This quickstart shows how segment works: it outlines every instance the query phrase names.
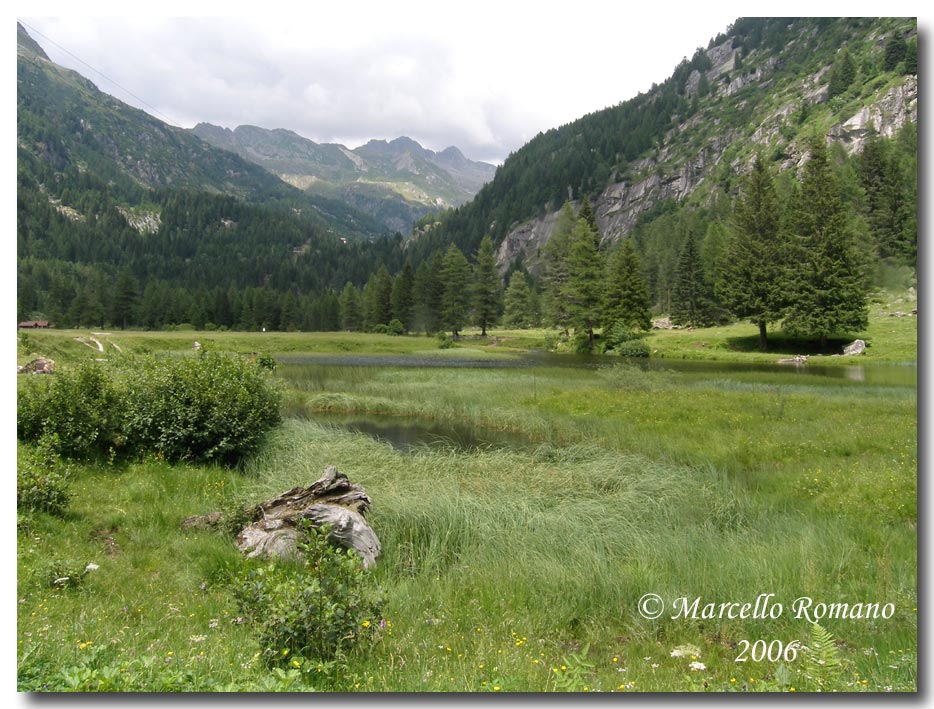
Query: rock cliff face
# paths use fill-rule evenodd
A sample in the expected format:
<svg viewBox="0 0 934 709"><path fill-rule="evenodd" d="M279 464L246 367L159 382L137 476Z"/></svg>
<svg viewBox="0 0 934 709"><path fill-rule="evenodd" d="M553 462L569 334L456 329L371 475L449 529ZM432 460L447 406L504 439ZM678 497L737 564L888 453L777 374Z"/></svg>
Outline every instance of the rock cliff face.
<svg viewBox="0 0 934 709"><path fill-rule="evenodd" d="M708 114L698 114L670 132L654 156L631 163L626 178L608 185L592 204L604 242L615 242L630 232L642 214L659 202L670 199L678 201L690 196L719 166L727 149L737 141L744 140L765 146L774 146L801 105L825 104L828 100L828 66L818 72L803 79L785 102L761 120L757 129L747 139L738 131L715 132L713 138L689 141L694 147L685 151L685 143L702 128ZM889 138L908 122L917 122L917 76L906 76L900 83L883 90L854 115L839 121L827 131L827 138L841 143L849 153L859 152L870 130ZM713 67L706 72L707 82L720 97L730 96L749 84L767 85L779 63L775 57L769 57L744 73L732 74L738 50L728 41L707 51ZM551 236L558 215L556 211L516 226L501 242L497 255L498 264L503 272L519 256L533 272L538 268L537 252ZM786 147L782 170L798 167L805 157L805 141L793 140ZM694 71L686 85L686 94L696 95L701 73ZM730 170L741 172L746 168L741 158L733 158ZM714 126L720 120L713 117Z"/></svg>

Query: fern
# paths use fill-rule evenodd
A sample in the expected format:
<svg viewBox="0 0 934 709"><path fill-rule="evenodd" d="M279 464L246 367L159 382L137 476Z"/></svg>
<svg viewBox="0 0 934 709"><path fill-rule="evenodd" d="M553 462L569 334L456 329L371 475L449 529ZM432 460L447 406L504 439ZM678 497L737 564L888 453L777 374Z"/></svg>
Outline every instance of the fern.
<svg viewBox="0 0 934 709"><path fill-rule="evenodd" d="M822 691L832 685L839 674L842 665L834 639L831 633L817 623L812 624L810 643L806 657L806 675L815 684L818 691Z"/></svg>

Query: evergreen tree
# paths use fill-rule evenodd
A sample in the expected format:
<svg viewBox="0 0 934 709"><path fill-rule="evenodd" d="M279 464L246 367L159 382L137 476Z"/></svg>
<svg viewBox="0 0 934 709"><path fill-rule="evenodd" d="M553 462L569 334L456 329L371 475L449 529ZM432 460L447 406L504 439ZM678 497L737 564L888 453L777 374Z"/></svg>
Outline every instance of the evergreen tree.
<svg viewBox="0 0 934 709"><path fill-rule="evenodd" d="M387 325L392 319L391 297L392 289L392 279L385 265L381 265L377 271L370 278L366 286L363 299L364 313L364 323L368 331L372 330L379 325Z"/></svg>
<svg viewBox="0 0 934 709"><path fill-rule="evenodd" d="M129 269L124 269L119 275L115 286L111 314L112 321L124 330L133 319L134 309L139 297L135 279Z"/></svg>
<svg viewBox="0 0 934 709"><path fill-rule="evenodd" d="M277 329L284 331L289 331L293 332L301 329L302 314L297 295L293 290L289 290L282 298L280 307L279 320Z"/></svg>
<svg viewBox="0 0 934 709"><path fill-rule="evenodd" d="M414 312L414 283L415 277L411 262L407 259L402 269L394 280L391 295L391 303L392 317L399 320L403 325L404 331L408 332L412 326Z"/></svg>
<svg viewBox="0 0 934 709"><path fill-rule="evenodd" d="M839 53L831 69L828 88L828 97L832 98L845 92L853 82L856 76L856 67L849 52L848 48L844 47Z"/></svg>
<svg viewBox="0 0 934 709"><path fill-rule="evenodd" d="M461 330L466 324L469 316L471 275L470 265L462 253L454 244L450 244L443 258L442 276L443 290L441 314L443 327L451 331L455 339Z"/></svg>
<svg viewBox="0 0 934 709"><path fill-rule="evenodd" d="M625 239L619 249L612 253L608 259L602 311L602 321L605 332L615 324L620 324L630 330L648 330L651 326L649 295L637 256L630 239Z"/></svg>
<svg viewBox="0 0 934 709"><path fill-rule="evenodd" d="M917 40L913 40L907 44L904 60L904 68L905 74L909 74L918 75L918 47Z"/></svg>
<svg viewBox="0 0 934 709"><path fill-rule="evenodd" d="M857 163L860 183L866 196L865 213L878 254L883 258L898 256L914 261L916 246L916 188L903 170L892 146L872 133L864 144ZM913 164L908 170L915 169Z"/></svg>
<svg viewBox="0 0 934 709"><path fill-rule="evenodd" d="M867 326L866 280L851 237L847 230L846 212L840 196L838 183L828 157L826 145L822 137L811 141L809 159L805 165L800 192L793 213L793 249L791 261L794 265L790 278L791 305L783 322L783 328L793 335L818 338L822 348L826 347L828 336L838 333L858 332Z"/></svg>
<svg viewBox="0 0 934 709"><path fill-rule="evenodd" d="M505 326L524 329L532 326L535 320L534 315L534 305L531 292L525 275L520 271L514 271L510 277L504 300L504 314L503 321Z"/></svg>
<svg viewBox="0 0 934 709"><path fill-rule="evenodd" d="M599 230L593 209L588 197L584 194L578 214L578 218L584 221L593 232L599 234Z"/></svg>
<svg viewBox="0 0 934 709"><path fill-rule="evenodd" d="M884 52L884 71L894 71L900 62L905 59L907 51L907 45L904 38L900 34L896 32L889 37L886 42Z"/></svg>
<svg viewBox="0 0 934 709"><path fill-rule="evenodd" d="M565 329L569 327L570 318L566 303L563 298L562 293L568 278L568 259L576 217L569 202L565 202L558 215L552 234L541 250L544 288L543 306L546 323Z"/></svg>
<svg viewBox="0 0 934 709"><path fill-rule="evenodd" d="M788 250L784 244L781 223L781 211L771 174L760 153L756 158L752 171L746 177L734 208L732 232L724 255L720 262L717 292L724 305L737 317L750 319L759 328L759 349L767 350L767 323L782 320L786 303Z"/></svg>
<svg viewBox="0 0 934 709"><path fill-rule="evenodd" d="M680 252L671 294L671 321L675 324L692 327L710 324L712 305L710 291L703 269L693 230L689 230Z"/></svg>
<svg viewBox="0 0 934 709"><path fill-rule="evenodd" d="M474 317L477 325L481 326L481 336L487 336L487 328L497 324L502 313L503 307L503 292L498 270L492 241L489 235L485 235L481 241L474 271L474 297L473 301Z"/></svg>
<svg viewBox="0 0 934 709"><path fill-rule="evenodd" d="M567 279L560 294L567 310L570 323L577 333L587 332L588 349L592 348L594 341L594 329L600 321L600 310L605 274L603 257L599 250L600 234L594 230L586 219L578 218L571 236L571 241L566 263Z"/></svg>
<svg viewBox="0 0 934 709"><path fill-rule="evenodd" d="M361 307L361 297L359 291L351 282L347 282L343 290L339 299L339 313L341 329L353 332L361 330L363 325L363 319Z"/></svg>

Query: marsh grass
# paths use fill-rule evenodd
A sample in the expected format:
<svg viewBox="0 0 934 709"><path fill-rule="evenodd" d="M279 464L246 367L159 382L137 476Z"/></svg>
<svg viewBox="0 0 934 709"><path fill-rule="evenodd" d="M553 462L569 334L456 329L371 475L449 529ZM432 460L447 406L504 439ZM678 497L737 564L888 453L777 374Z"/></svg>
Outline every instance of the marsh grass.
<svg viewBox="0 0 934 709"><path fill-rule="evenodd" d="M37 512L19 520L17 585L19 684L23 690L221 691L225 690L458 691L705 691L809 689L803 663L736 663L738 641L809 639L812 626L790 612L793 599L810 594L816 601L894 603L892 619L822 621L836 639L842 666L835 690L914 691L917 686L917 396L914 388L753 373L721 376L635 369L426 369L280 365L277 374L284 379L286 422L241 471L147 460L133 465L80 465L70 487L75 496L61 519ZM387 597L369 644L350 653L340 676L304 657L293 674L272 675L260 660L256 635L239 617L226 579L244 563L229 537L211 531L180 531L183 517L259 501L317 478L332 463L365 487L373 502L370 518L384 551L371 577ZM531 445L515 450L458 450L452 446L422 447L405 456L384 443L306 420L322 410L460 421L521 432ZM773 593L786 611L776 620L642 618L636 607L645 593L715 602L753 602L761 593ZM52 590L44 579L50 561L99 564L79 588ZM690 669L691 658L671 655L681 645L695 645L705 669ZM170 333L165 342L183 352L186 333Z"/></svg>

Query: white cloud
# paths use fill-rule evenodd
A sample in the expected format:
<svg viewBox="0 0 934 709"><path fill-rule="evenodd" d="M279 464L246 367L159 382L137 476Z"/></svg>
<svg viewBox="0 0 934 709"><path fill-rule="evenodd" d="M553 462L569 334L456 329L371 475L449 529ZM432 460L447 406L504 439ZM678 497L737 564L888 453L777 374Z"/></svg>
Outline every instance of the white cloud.
<svg viewBox="0 0 934 709"><path fill-rule="evenodd" d="M362 143L369 139L407 135L438 151L454 143L471 158L500 161L539 132L627 99L666 79L683 56L689 57L748 8L738 2L708 6L652 5L635 9L631 3L599 2L574 5L552 2L531 4L474 0L468 4L399 0L395 2L313 3L298 14L272 2L263 16L140 17L23 17L29 25L108 77L107 81L41 36L33 36L54 60L81 72L110 94L189 128L201 120L232 128L242 124L289 129L319 142ZM220 14L237 12L231 5L212 5ZM114 81L147 104L143 105L110 82ZM170 13L173 1L156 9Z"/></svg>

